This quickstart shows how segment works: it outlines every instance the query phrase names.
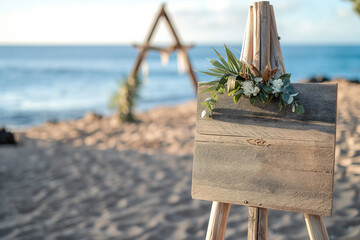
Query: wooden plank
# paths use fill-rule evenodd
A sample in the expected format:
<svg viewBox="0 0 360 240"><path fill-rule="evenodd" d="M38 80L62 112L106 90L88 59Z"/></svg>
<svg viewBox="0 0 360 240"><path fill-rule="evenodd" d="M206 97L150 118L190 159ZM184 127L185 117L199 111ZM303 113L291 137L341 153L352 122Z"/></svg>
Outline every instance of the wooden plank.
<svg viewBox="0 0 360 240"><path fill-rule="evenodd" d="M259 38L260 46L260 69L262 73L265 69L268 64L270 67L270 15L269 2L265 1L261 1L260 3L259 1L260 22L260 40Z"/></svg>
<svg viewBox="0 0 360 240"><path fill-rule="evenodd" d="M227 203L213 202L212 205L209 222L208 228L206 236L206 240L220 240L224 239L226 228L227 221L231 205L231 204Z"/></svg>
<svg viewBox="0 0 360 240"><path fill-rule="evenodd" d="M331 215L332 207L334 168L336 105L337 84L293 84L295 91L299 92L298 98L305 108L305 114L301 116L294 114L288 107L278 113L276 101L264 107L259 104L251 105L247 98L243 98L235 105L226 94L220 95L215 107L213 117L201 119L200 115L204 108L201 104L210 94L199 94L194 159L192 192L193 198L214 201L240 204L250 206L300 212L327 216ZM206 87L200 86L199 91L203 91Z"/></svg>
<svg viewBox="0 0 360 240"><path fill-rule="evenodd" d="M304 214L308 232L309 234L310 240L329 240L329 238L322 216L306 214Z"/></svg>
<svg viewBox="0 0 360 240"><path fill-rule="evenodd" d="M248 98L242 97L237 104L233 103L233 99L225 94L219 96L220 100L214 105L213 117L200 119L201 112L204 108L201 104L207 97L211 97L210 93L200 94L198 100L198 111L197 116L198 120L196 129L198 134L240 136L251 136L297 140L316 141L326 141L329 137L334 138L333 134L335 130L336 110L336 102L337 84L302 84L294 83L293 85L295 92L299 92L298 99L304 106L305 110L305 114L300 116L294 114L289 106L285 107L280 113L278 110L278 104L275 100L268 104L264 107L256 101L254 105L250 105ZM199 92L204 91L207 86L201 86Z"/></svg>

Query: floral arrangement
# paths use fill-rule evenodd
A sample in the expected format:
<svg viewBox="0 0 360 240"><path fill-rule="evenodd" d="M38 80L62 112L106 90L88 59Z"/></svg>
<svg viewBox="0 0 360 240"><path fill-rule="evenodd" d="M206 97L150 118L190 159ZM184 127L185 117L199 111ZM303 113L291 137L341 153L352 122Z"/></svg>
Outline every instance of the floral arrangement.
<svg viewBox="0 0 360 240"><path fill-rule="evenodd" d="M252 64L248 64L237 59L231 51L225 46L227 62L214 48L214 50L220 61L209 59L210 63L215 67L208 69L208 72L200 72L208 75L216 77L216 80L200 84L201 85L208 85L210 87L201 93L211 92L212 97L207 98L202 104L208 108L202 112L201 117L203 118L208 114L211 118L215 103L218 99L218 94L224 94L226 91L230 97L231 95L235 104L242 96L248 98L251 104L254 104L256 99L260 104L265 105L274 99L278 99L279 112L285 105L292 105L292 111L300 115L304 113L304 108L302 104L296 100L297 93L295 93L293 87L290 83L290 78L291 74L284 74L277 78L274 77L278 70L278 69L271 70L269 66L266 67L263 73Z"/></svg>
<svg viewBox="0 0 360 240"><path fill-rule="evenodd" d="M136 121L135 117L133 113L133 109L136 103L138 95L138 90L141 85L141 78L137 75L134 77L123 77L122 81L119 82L119 87L117 91L115 91L111 97L109 104L109 108L116 108L117 112L118 118L121 122L132 122Z"/></svg>

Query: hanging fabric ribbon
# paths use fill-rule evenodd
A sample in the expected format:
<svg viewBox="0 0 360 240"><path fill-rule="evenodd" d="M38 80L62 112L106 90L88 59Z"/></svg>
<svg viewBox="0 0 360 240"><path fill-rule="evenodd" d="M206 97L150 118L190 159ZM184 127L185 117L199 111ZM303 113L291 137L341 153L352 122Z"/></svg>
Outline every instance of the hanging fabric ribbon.
<svg viewBox="0 0 360 240"><path fill-rule="evenodd" d="M146 84L148 83L149 79L149 68L148 64L146 60L144 60L141 64L141 70L143 79L143 83Z"/></svg>
<svg viewBox="0 0 360 240"><path fill-rule="evenodd" d="M161 63L164 67L165 66L168 64L169 60L170 53L168 51L164 50L163 51L162 50L160 54L161 58Z"/></svg>
<svg viewBox="0 0 360 240"><path fill-rule="evenodd" d="M187 69L186 66L186 60L185 62L186 56L184 51L180 49L179 51L178 49L177 59L178 69L178 73L180 74L184 74Z"/></svg>

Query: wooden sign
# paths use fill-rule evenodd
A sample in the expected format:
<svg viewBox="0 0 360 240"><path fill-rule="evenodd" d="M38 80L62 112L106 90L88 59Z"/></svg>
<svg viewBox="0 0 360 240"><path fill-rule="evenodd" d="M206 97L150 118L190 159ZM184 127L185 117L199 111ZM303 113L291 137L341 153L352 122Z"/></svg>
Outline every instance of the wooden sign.
<svg viewBox="0 0 360 240"><path fill-rule="evenodd" d="M192 197L198 199L290 211L327 216L332 215L334 173L337 89L337 84L312 84L300 83L293 84L295 92L299 92L298 99L303 105L305 109L305 114L300 116L293 113L289 107L284 108L280 113L278 109L278 103L275 99L265 107L259 104L251 105L248 98L242 98L236 105L227 94L220 95L215 107L212 118L199 116L204 108L201 104L211 93L200 94L207 86L199 86L195 146L192 185Z"/></svg>

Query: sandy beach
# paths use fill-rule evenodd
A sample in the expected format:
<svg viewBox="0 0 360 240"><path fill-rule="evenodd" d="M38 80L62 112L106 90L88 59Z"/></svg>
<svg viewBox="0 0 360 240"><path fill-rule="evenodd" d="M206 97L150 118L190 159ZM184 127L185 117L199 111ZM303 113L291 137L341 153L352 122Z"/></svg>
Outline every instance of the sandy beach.
<svg viewBox="0 0 360 240"><path fill-rule="evenodd" d="M104 117L91 113L87 114L81 119L65 122L50 122L16 134L18 146L0 146L0 240L23 239L29 240L54 239L58 240L79 239L205 239L211 203L191 199L191 179L193 148L195 131L196 105L194 101L174 107L158 108L138 115L139 123L118 123L114 117ZM339 83L338 104L334 204L333 216L324 218L331 239L360 239L360 97L360 85L341 80L335 80ZM303 214L269 210L269 239L309 239ZM248 207L232 205L225 239L246 239L247 233Z"/></svg>

